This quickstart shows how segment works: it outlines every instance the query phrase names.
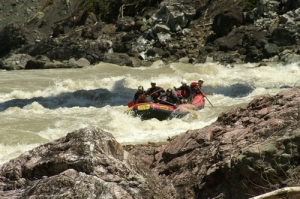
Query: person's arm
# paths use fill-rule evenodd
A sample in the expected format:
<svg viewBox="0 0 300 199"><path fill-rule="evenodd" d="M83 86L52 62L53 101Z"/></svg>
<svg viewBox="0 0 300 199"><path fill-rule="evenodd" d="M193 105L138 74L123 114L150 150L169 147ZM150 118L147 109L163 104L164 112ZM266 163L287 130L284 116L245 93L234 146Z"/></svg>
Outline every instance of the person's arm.
<svg viewBox="0 0 300 199"><path fill-rule="evenodd" d="M175 85L174 87L175 92L176 91L181 90L181 86L177 88L176 87Z"/></svg>

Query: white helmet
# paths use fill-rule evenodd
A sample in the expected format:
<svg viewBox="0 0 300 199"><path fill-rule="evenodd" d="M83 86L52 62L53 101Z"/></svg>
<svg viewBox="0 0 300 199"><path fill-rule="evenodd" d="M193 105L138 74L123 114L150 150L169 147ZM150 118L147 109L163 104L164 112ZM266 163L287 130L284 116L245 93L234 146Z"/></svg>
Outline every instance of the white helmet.
<svg viewBox="0 0 300 199"><path fill-rule="evenodd" d="M151 84L155 84L157 83L153 80L152 79Z"/></svg>
<svg viewBox="0 0 300 199"><path fill-rule="evenodd" d="M205 81L201 78L197 81L199 82L200 81L204 82Z"/></svg>
<svg viewBox="0 0 300 199"><path fill-rule="evenodd" d="M187 84L187 80L184 79L184 81L183 79L181 83L183 84Z"/></svg>

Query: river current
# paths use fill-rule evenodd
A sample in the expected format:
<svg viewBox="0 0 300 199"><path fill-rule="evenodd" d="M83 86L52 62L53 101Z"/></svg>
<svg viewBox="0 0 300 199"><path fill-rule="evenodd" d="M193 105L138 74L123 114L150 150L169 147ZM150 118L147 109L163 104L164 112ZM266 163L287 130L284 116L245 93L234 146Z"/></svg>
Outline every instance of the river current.
<svg viewBox="0 0 300 199"><path fill-rule="evenodd" d="M271 63L266 66L256 66L259 64L245 64L232 67L221 65L217 63L208 63L195 65L178 63L166 64L158 61L149 67L132 68L103 63L79 69L18 70L14 71L0 71L0 165L26 151L44 143L63 137L68 133L81 128L91 126L97 126L104 130L109 132L122 144L131 144L166 141L170 137L183 133L189 130L202 128L215 121L220 113L234 107L243 107L255 97L266 94L276 95L282 89L300 86L300 67L296 64L282 65L275 63ZM185 79L189 82L196 81L201 78L205 80L203 88L207 96L205 108L196 112L196 117L192 113L183 118L160 121L153 119L144 121L125 113L128 109L127 103L132 100L134 94L140 85L146 89L150 87L151 80L155 80L157 85L166 89L170 87L181 85L181 80Z"/></svg>

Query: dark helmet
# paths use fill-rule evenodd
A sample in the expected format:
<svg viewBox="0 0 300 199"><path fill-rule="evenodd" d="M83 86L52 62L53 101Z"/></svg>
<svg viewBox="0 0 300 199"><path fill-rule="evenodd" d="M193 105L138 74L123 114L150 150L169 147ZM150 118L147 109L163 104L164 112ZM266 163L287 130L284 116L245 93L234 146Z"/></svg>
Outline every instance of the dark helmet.
<svg viewBox="0 0 300 199"><path fill-rule="evenodd" d="M172 92L172 90L173 89L169 88L165 91L168 92Z"/></svg>
<svg viewBox="0 0 300 199"><path fill-rule="evenodd" d="M140 86L139 85L138 90L144 90L143 87L144 86Z"/></svg>

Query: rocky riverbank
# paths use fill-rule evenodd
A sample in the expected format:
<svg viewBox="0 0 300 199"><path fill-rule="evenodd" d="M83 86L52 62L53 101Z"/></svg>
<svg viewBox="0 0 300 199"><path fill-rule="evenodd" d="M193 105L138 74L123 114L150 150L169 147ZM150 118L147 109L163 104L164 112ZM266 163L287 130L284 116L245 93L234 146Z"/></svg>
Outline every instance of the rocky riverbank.
<svg viewBox="0 0 300 199"><path fill-rule="evenodd" d="M112 135L96 127L81 129L68 134L67 136L43 145L25 153L1 166L0 171L0 198L129 198L194 198L205 199L209 198L244 199L285 187L298 186L300 182L299 172L300 106L300 89L287 89L273 96L269 95L257 97L245 107L236 108L222 113L214 123L202 129L188 131L177 137L165 143L122 147ZM285 198L299 198L299 192L285 193ZM273 195L267 199L277 197Z"/></svg>
<svg viewBox="0 0 300 199"><path fill-rule="evenodd" d="M300 2L291 0L279 1L264 0L256 1L228 0L206 0L202 1L178 0L142 0L136 1L56 0L33 1L16 0L11 0L0 3L0 68L8 70L21 69L37 69L82 67L100 62L104 62L133 67L148 66L154 61L161 60L167 63L172 62L199 63L211 61L227 64L254 62L260 64L271 61L276 62L290 63L299 60L299 34Z"/></svg>

